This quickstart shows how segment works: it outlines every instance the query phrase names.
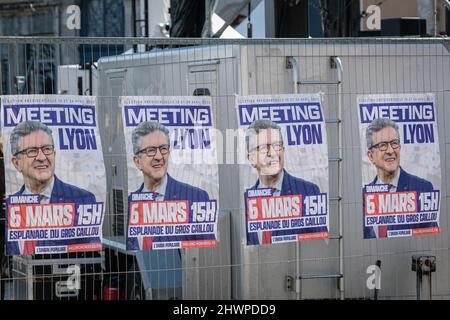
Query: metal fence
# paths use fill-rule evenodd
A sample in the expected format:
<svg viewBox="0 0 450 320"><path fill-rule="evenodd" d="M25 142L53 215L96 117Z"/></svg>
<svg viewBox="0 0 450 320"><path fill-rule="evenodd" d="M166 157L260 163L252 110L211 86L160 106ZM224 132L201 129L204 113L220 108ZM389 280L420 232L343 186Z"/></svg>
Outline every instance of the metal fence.
<svg viewBox="0 0 450 320"><path fill-rule="evenodd" d="M5 258L0 283L5 299L323 299L373 299L375 294L380 299L416 299L416 273L411 270L412 255L423 254L436 256L436 271L432 275L432 294L434 299L450 299L450 251L447 170L450 166L446 156L450 141L450 113L445 106L449 103L450 76L449 41L441 39L254 39L236 40L202 39L74 38L40 38L0 37L0 94L60 94L93 95L99 97L99 117L107 180L107 209L103 228L104 248L100 253L45 257L23 256ZM220 196L219 242L217 248L127 252L125 246L127 186L126 163L117 96L173 96L211 94L216 126L221 131L237 128L235 95L297 93L322 93L327 129L329 163L330 239L254 247L246 246L239 191L239 165L235 164L236 150L224 152L219 167ZM406 238L362 240L361 158L356 99L359 94L417 93L434 93L436 98L442 179L441 196L440 234ZM367 268L381 261L381 288L376 292L367 287ZM81 290L72 290L65 285L79 272L81 280ZM10 172L5 172L6 181L11 184Z"/></svg>

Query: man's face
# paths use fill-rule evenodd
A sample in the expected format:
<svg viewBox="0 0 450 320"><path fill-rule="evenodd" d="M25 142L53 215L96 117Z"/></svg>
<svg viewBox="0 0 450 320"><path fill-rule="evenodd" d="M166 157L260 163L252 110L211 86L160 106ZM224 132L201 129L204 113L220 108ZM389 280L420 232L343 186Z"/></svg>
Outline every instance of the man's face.
<svg viewBox="0 0 450 320"><path fill-rule="evenodd" d="M38 130L27 135L19 139L19 147L18 151L25 151L30 149L28 148L39 148L36 157L28 157L26 152L21 153L16 156L13 156L12 160L13 164L18 171L22 173L25 181L34 184L45 184L49 183L54 174L55 168L55 151L46 156L40 148L44 146L53 145L53 142L50 136L45 132L41 130Z"/></svg>
<svg viewBox="0 0 450 320"><path fill-rule="evenodd" d="M371 148L368 152L368 157L371 162L375 165L379 173L390 174L394 174L398 168L400 163L400 151L401 149L399 144L397 149L392 148L392 145L387 142L391 142L399 138L394 128L390 127L386 127L375 134L373 138L373 145L377 145L383 142L387 143L387 148L385 151L379 150L383 148Z"/></svg>
<svg viewBox="0 0 450 320"><path fill-rule="evenodd" d="M169 153L162 155L158 147L169 144L166 135L161 131L157 130L152 132L141 138L140 145L140 151L150 147L156 148L156 152L154 156L149 156L144 152L139 153L133 157L134 162L137 168L142 171L144 176L154 182L158 182L164 177L167 172L168 166Z"/></svg>
<svg viewBox="0 0 450 320"><path fill-rule="evenodd" d="M284 169L284 148L279 130L271 128L269 129L264 129L250 139L250 148L248 158L252 166L257 169L260 175L271 175L271 176L279 174Z"/></svg>

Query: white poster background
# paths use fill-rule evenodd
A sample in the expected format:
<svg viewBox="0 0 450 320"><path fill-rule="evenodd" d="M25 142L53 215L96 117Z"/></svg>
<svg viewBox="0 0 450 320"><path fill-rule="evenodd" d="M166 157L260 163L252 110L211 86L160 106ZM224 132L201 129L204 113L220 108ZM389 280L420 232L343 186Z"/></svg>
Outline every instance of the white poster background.
<svg viewBox="0 0 450 320"><path fill-rule="evenodd" d="M285 149L285 168L288 173L294 176L316 184L319 188L321 193L325 193L329 194L328 172L329 168L328 157L327 136L322 101L320 94L282 94L280 95L262 95L240 96L236 96L236 110L238 117L240 132L240 136L238 149L239 179L241 204L240 206L242 214L245 216L244 194L246 190L254 186L258 178L258 173L250 164L246 158L245 141L245 131L249 126L240 125L238 109L239 105L249 105L287 103L293 104L297 103L320 102L322 113L322 135L323 139L322 144L296 145L287 145L286 124L274 122L278 124L281 128ZM327 211L329 214L329 201L327 201ZM329 217L327 220L327 227L329 231ZM246 238L242 240L246 245ZM244 230L247 228L244 224Z"/></svg>

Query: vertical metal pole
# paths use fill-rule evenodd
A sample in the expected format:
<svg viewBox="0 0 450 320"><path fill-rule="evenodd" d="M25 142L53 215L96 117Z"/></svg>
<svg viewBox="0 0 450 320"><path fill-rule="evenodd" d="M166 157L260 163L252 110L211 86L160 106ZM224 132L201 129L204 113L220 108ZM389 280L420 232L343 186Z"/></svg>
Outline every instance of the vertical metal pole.
<svg viewBox="0 0 450 320"><path fill-rule="evenodd" d="M6 88L3 87L3 56L3 52L0 48L0 95L6 94Z"/></svg>
<svg viewBox="0 0 450 320"><path fill-rule="evenodd" d="M378 293L379 289L377 289L377 285L374 290L374 300L378 300ZM381 260L377 260L375 264L377 267L381 269Z"/></svg>
<svg viewBox="0 0 450 320"><path fill-rule="evenodd" d="M8 72L7 71L9 83L8 88L8 94L17 93L19 93L18 92L15 87L15 80L14 80L18 74L17 68L18 70L17 58L18 60L18 55L17 44L15 43L10 43L8 46L8 58L7 60L8 64L7 68ZM14 63L14 57L16 57L16 63Z"/></svg>
<svg viewBox="0 0 450 320"><path fill-rule="evenodd" d="M149 25L148 8L148 1L150 0L145 0L144 9L144 13L145 17L144 21L145 29L145 37L148 38L149 36Z"/></svg>
<svg viewBox="0 0 450 320"><path fill-rule="evenodd" d="M428 279L429 281L429 300L432 300L432 272L430 271Z"/></svg>
<svg viewBox="0 0 450 320"><path fill-rule="evenodd" d="M137 37L136 20L136 0L132 0L132 32L132 37ZM137 52L137 45L135 44L133 44L133 53Z"/></svg>
<svg viewBox="0 0 450 320"><path fill-rule="evenodd" d="M65 61L61 61L61 57L65 58L61 54L62 46L61 42L60 44L55 44L55 63L57 66L61 65L66 64ZM60 23L59 24L60 18L60 10L58 6L55 6L55 14L56 18L55 27L54 27L58 36L61 36ZM58 78L58 73L56 72L54 79L55 83L58 83L59 79ZM27 87L28 86L28 82L26 78ZM27 70L26 73L28 73ZM28 94L28 89L27 92Z"/></svg>
<svg viewBox="0 0 450 320"><path fill-rule="evenodd" d="M432 300L432 273L430 272L426 272L421 269L420 269L415 273L417 274L416 279L416 284L417 300Z"/></svg>
<svg viewBox="0 0 450 320"><path fill-rule="evenodd" d="M300 264L301 256L301 245L300 241L298 241L294 244L296 244L296 271L295 284L296 300L300 300L301 298L301 262ZM290 57L289 60L292 66L293 74L293 90L294 94L298 94L298 63L295 57Z"/></svg>
<svg viewBox="0 0 450 320"><path fill-rule="evenodd" d="M437 13L438 15L437 6L437 0L434 0L434 37L437 37L438 32L437 19Z"/></svg>
<svg viewBox="0 0 450 320"><path fill-rule="evenodd" d="M417 270L416 275L416 290L417 300L421 300L421 296L422 280L422 275L420 270Z"/></svg>
<svg viewBox="0 0 450 320"><path fill-rule="evenodd" d="M92 96L93 94L93 87L92 89L93 83L93 79L92 70L93 62L91 62L88 64L89 70L88 69L89 74L88 72L89 78L89 95Z"/></svg>
<svg viewBox="0 0 450 320"><path fill-rule="evenodd" d="M136 0L132 0L132 33L132 37L136 37L137 36L136 31Z"/></svg>
<svg viewBox="0 0 450 320"><path fill-rule="evenodd" d="M343 168L342 164L343 152L342 148L343 146L343 136L342 113L342 79L343 67L341 59L338 57L334 57L335 62L338 69L338 122L338 141L339 159L342 159L338 163L338 195L339 199L338 212L339 244L339 273L342 275L339 279L339 283L340 299L344 301L344 276L343 278L344 270L344 259L343 230L343 214L342 201L343 179Z"/></svg>
<svg viewBox="0 0 450 320"><path fill-rule="evenodd" d="M264 2L265 18L264 16L265 26L265 30L264 34L266 38L275 38L276 36L275 15L275 4L274 0L265 0Z"/></svg>
<svg viewBox="0 0 450 320"><path fill-rule="evenodd" d="M210 0L205 0L205 21L203 29L203 37L210 38L211 36L211 18L212 14L211 9L211 5Z"/></svg>
<svg viewBox="0 0 450 320"><path fill-rule="evenodd" d="M251 14L251 0L248 5L248 15L247 32L247 38L252 38L252 31Z"/></svg>
<svg viewBox="0 0 450 320"><path fill-rule="evenodd" d="M31 259L25 258L27 259L22 260L21 264L22 263L26 263L27 283L27 299L30 300L34 300L33 297L33 273L33 266L31 262Z"/></svg>
<svg viewBox="0 0 450 320"><path fill-rule="evenodd" d="M145 37L148 38L149 36L149 19L148 4L149 0L145 0L144 12L145 16L144 22L145 28ZM146 43L145 47L145 51L148 51L149 49L149 47Z"/></svg>
<svg viewBox="0 0 450 320"><path fill-rule="evenodd" d="M139 17L140 24L139 22L140 28L140 37L144 37L145 35L145 24L144 19L145 21L144 10L144 1L147 1L145 0L140 0L139 7Z"/></svg>

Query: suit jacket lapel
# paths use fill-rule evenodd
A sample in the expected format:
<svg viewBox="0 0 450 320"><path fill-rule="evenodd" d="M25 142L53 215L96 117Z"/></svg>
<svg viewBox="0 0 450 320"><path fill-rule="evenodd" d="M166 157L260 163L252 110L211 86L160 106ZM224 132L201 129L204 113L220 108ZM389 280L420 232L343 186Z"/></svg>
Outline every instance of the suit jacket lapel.
<svg viewBox="0 0 450 320"><path fill-rule="evenodd" d="M50 202L51 203L59 203L61 202L61 198L64 198L64 191L62 187L62 182L55 175L54 178L54 183L51 195Z"/></svg>
<svg viewBox="0 0 450 320"><path fill-rule="evenodd" d="M287 171L283 169L283 180L282 184L281 191L280 195L289 195L293 194L291 182L291 177L287 172Z"/></svg>
<svg viewBox="0 0 450 320"><path fill-rule="evenodd" d="M407 189L408 187L408 180L406 172L400 167L400 173L398 182L397 191L402 191Z"/></svg>
<svg viewBox="0 0 450 320"><path fill-rule="evenodd" d="M167 184L164 196L164 200L176 200L177 198L177 190L175 190L175 187L174 180L168 173L167 176Z"/></svg>

